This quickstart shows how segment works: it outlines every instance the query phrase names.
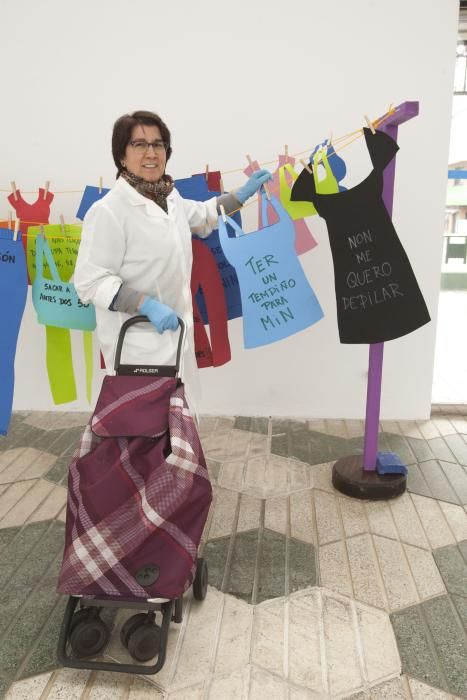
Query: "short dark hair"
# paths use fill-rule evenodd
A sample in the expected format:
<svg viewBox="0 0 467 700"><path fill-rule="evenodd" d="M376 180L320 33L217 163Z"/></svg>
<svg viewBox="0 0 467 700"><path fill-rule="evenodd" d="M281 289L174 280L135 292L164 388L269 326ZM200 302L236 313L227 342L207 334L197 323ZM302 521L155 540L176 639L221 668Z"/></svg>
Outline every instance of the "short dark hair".
<svg viewBox="0 0 467 700"><path fill-rule="evenodd" d="M166 155L167 161L172 153L171 142L171 135L169 129L160 117L155 113L148 111L140 110L129 114L122 115L114 124L112 136L112 152L115 164L117 168L117 179L124 169L121 162L124 158L127 146L130 140L133 129L138 124L150 126L157 126L161 132L162 140L167 144Z"/></svg>

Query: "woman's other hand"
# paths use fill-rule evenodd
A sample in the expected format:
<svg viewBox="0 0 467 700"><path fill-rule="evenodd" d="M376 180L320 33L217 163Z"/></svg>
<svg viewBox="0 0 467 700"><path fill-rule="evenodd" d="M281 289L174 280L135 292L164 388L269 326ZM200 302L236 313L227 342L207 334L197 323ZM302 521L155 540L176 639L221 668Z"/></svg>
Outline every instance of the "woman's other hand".
<svg viewBox="0 0 467 700"><path fill-rule="evenodd" d="M234 195L242 205L243 203L257 192L263 184L272 179L271 173L265 169L261 169L254 172L244 185L234 192Z"/></svg>
<svg viewBox="0 0 467 700"><path fill-rule="evenodd" d="M141 313L147 316L150 321L159 333L162 333L167 330L177 330L179 323L178 318L174 311L168 306L149 296L145 296L138 309Z"/></svg>

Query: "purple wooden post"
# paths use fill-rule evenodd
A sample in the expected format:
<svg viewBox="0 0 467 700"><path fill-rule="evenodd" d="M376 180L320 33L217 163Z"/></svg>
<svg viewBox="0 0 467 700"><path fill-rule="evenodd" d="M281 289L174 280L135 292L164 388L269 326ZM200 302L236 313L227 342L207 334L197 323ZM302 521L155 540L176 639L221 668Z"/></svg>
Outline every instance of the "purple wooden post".
<svg viewBox="0 0 467 700"><path fill-rule="evenodd" d="M375 471L377 455L382 374L384 343L378 343L369 345L369 363L367 393L363 463L363 470L368 471ZM397 106L393 114L383 122L379 130L385 132L395 140L397 140L398 125L403 123L418 115L419 111L419 103L415 101L407 101ZM383 200L390 215L392 215L395 173L395 157L386 168L384 173Z"/></svg>

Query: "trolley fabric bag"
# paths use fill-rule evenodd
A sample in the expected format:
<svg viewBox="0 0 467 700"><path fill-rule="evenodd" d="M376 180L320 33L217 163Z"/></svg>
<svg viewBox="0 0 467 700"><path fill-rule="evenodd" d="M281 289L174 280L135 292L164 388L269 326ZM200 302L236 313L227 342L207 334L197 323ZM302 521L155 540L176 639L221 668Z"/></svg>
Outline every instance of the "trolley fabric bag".
<svg viewBox="0 0 467 700"><path fill-rule="evenodd" d="M57 591L66 594L130 599L179 598L192 583L196 570L197 550L212 499L212 490L197 430L186 402L183 384L176 377L152 376L106 376L94 411L70 464L64 556Z"/></svg>

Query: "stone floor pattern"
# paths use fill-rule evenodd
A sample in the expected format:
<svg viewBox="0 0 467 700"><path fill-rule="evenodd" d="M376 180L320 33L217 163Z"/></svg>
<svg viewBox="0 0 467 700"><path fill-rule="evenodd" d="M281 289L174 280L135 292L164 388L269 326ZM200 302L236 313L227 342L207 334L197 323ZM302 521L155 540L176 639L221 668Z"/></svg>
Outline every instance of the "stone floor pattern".
<svg viewBox="0 0 467 700"><path fill-rule="evenodd" d="M382 422L379 449L395 451L409 465L408 492L391 502L361 502L341 495L331 487L331 467L336 458L362 452L362 421L300 421L236 417L202 418L200 433L214 488L214 500L200 546L211 571L207 598L202 604L185 595L183 623L171 625L166 663L159 675L142 676L61 669L56 658L57 637L66 600L54 593L63 547L68 462L88 416L70 413L15 413L8 436L0 440L0 697L21 700L149 699L154 700L312 700L323 698L442 700L467 696L467 406L434 406L430 422ZM104 656L117 661L132 661L120 644L118 630L131 612L120 610L114 618L114 630Z"/></svg>

